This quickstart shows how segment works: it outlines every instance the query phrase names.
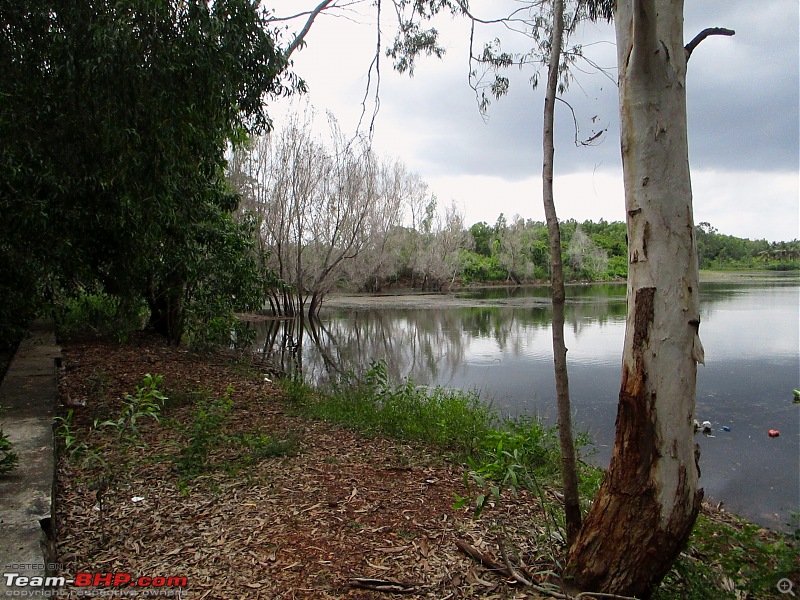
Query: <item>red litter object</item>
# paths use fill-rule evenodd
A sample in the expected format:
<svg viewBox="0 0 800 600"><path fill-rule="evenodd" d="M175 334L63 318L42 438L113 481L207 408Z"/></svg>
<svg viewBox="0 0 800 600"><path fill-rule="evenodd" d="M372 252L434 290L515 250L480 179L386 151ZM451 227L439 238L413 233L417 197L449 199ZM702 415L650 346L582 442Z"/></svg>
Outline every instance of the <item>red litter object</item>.
<svg viewBox="0 0 800 600"><path fill-rule="evenodd" d="M779 434L779 430L772 429L768 431L768 433L769 437L774 438L779 437L780 433Z"/></svg>

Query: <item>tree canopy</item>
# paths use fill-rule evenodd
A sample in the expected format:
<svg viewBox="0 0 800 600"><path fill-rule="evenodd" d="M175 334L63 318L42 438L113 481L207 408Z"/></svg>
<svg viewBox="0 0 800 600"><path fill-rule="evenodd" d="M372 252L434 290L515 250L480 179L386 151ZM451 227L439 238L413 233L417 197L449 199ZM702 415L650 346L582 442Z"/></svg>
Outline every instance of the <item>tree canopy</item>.
<svg viewBox="0 0 800 600"><path fill-rule="evenodd" d="M4 217L0 241L0 337L5 339L57 296L80 289L98 289L133 303L147 301L154 328L174 340L181 339L192 294L210 286L230 287L234 280L221 281L232 272L244 277L245 284L256 275L243 228L229 218L239 199L228 191L223 176L227 144L270 127L264 97L290 93L303 83L285 74L288 60L258 3L250 0L89 0L85 2L1 0L0 5L0 140L0 205ZM249 296L238 285L240 302Z"/></svg>

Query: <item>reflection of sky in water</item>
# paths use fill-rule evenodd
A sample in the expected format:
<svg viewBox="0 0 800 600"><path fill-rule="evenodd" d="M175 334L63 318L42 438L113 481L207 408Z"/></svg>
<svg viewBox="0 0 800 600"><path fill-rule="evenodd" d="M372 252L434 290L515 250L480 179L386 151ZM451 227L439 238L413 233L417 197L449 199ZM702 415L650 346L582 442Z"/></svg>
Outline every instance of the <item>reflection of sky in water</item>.
<svg viewBox="0 0 800 600"><path fill-rule="evenodd" d="M709 286L702 299L701 336L706 352L706 366L698 369L698 418L713 422L715 430L727 424L731 432L715 431L714 437L697 436L702 449L701 482L710 498L724 501L729 508L777 528L785 524L789 511L800 511L800 426L800 408L791 404L791 390L800 384L800 294L797 287ZM565 331L568 353L571 393L577 426L589 431L596 441L598 453L593 460L606 466L613 442L625 324L622 316L601 323L590 318L570 320L569 311ZM497 406L511 413L535 413L554 423L556 414L550 327L533 323L519 329L524 342L520 353L499 350L488 337L473 341L464 354L471 367L462 377L456 377L448 384L468 387L470 382L485 390ZM781 429L781 438L771 440L765 433L771 428Z"/></svg>
<svg viewBox="0 0 800 600"><path fill-rule="evenodd" d="M729 425L731 432L716 431L711 438L697 436L702 449L701 468L706 495L751 518L773 526L782 526L790 511L800 511L800 407L791 404L791 390L800 385L800 290L795 279L792 285L703 284L700 334L706 351L706 366L698 369L697 418L713 422L715 430ZM395 376L411 376L422 385L442 385L480 391L482 396L506 414L536 414L554 423L556 412L549 308L525 306L525 297L515 296L513 305L484 307L451 309L358 311L334 310L322 319L341 361L366 364L372 359L386 358ZM588 288L572 288L572 301L567 305L565 331L568 353L570 385L576 427L590 432L599 451L593 460L606 465L613 442L624 330L625 301L618 288ZM312 348L304 349L306 374L325 371ZM769 439L766 432L774 427L781 430L780 438Z"/></svg>
<svg viewBox="0 0 800 600"><path fill-rule="evenodd" d="M774 360L797 360L800 331L800 300L797 288L785 287L760 288L750 293L735 292L729 299L714 301L701 307L701 337L705 346L707 359L711 361L716 360L768 357Z"/></svg>

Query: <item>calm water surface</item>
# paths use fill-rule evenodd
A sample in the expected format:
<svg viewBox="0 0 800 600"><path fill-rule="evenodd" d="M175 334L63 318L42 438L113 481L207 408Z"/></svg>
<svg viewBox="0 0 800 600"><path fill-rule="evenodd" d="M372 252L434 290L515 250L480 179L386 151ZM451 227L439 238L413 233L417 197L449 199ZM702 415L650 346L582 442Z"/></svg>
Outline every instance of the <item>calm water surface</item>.
<svg viewBox="0 0 800 600"><path fill-rule="evenodd" d="M800 279L796 276L773 276L744 281L702 284L701 292L701 335L706 355L706 366L698 366L697 419L713 423L712 436L696 436L701 447L701 484L710 498L764 525L785 529L791 513L800 511L800 405L792 405L792 389L800 386ZM277 360L287 359L290 353L277 351L274 342L289 338L302 341L302 369L306 377L322 382L344 370L361 370L372 360L385 359L393 377L411 376L418 384L474 389L506 414L534 414L554 424L556 414L548 289L544 288L480 290L442 299L424 308L390 306L380 308L324 307L319 328L299 334L287 331L288 324L260 324L260 345ZM607 467L613 442L625 322L625 285L595 285L569 287L566 324L570 384L575 426L590 433L596 444L595 463ZM779 429L780 437L772 439L766 434L769 429Z"/></svg>

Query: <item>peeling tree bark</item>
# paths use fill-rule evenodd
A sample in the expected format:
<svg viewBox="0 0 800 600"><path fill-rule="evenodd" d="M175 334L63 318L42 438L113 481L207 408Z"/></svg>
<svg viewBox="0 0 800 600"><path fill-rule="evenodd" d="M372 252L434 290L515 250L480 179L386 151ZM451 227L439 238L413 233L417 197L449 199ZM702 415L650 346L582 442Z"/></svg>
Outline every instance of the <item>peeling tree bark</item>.
<svg viewBox="0 0 800 600"><path fill-rule="evenodd" d="M570 547L566 575L578 588L646 598L665 575L690 535L702 500L692 424L695 406L696 363L704 360L699 338L699 303L698 274L688 156L685 84L687 53L683 46L683 1L674 0L619 0L615 7L620 91L621 137L629 245L628 308L615 441L610 467L576 542Z"/></svg>

